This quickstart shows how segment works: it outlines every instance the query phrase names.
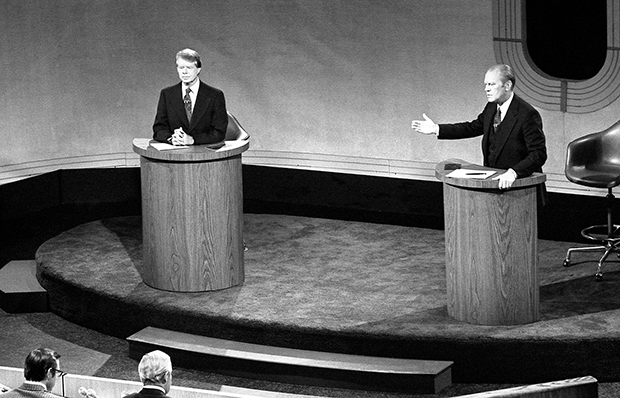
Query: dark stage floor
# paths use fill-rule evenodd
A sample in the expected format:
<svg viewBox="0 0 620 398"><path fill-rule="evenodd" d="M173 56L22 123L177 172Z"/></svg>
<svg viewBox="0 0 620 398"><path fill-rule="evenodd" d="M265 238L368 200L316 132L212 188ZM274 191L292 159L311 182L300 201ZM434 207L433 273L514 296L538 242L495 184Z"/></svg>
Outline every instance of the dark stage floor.
<svg viewBox="0 0 620 398"><path fill-rule="evenodd" d="M453 381L459 383L531 383L591 375L602 381L618 381L619 360L616 348L620 342L620 300L616 291L620 278L620 264L615 257L606 267L602 282L593 280L597 254L576 254L572 268L563 268L562 263L566 251L573 243L539 241L539 273L541 285L541 321L521 326L481 326L465 324L447 317L445 301L444 231L388 225L275 215L245 214L244 235L249 249L245 254L246 279L243 286L215 292L197 293L170 293L149 288L141 280L136 268L141 260L141 218L136 216L107 219L83 224L45 242L37 252L41 282L49 292L53 311L70 321L113 336L124 338L148 325L235 340L297 348L371 355L454 361Z"/></svg>

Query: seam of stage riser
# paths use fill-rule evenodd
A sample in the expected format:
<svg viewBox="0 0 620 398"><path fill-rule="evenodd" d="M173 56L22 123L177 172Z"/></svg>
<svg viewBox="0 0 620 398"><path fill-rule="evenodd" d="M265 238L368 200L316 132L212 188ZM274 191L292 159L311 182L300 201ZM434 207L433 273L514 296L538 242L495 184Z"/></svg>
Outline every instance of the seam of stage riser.
<svg viewBox="0 0 620 398"><path fill-rule="evenodd" d="M221 359L225 361L245 361L249 363L267 364L280 369L288 367L320 372L337 372L341 374L354 374L364 378L389 378L395 380L400 379L404 384L405 380L416 381L425 385L427 390L437 392L451 384L451 370L452 362L363 356L293 349L252 344L194 335L151 327L148 327L127 338L130 346L130 356L137 360L145 352L152 349L172 350L176 352L203 356Z"/></svg>

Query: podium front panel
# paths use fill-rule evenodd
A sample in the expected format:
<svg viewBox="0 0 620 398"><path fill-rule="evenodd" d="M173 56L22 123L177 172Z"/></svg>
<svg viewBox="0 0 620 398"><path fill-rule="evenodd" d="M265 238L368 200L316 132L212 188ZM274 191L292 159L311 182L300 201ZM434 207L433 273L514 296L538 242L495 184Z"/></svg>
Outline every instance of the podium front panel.
<svg viewBox="0 0 620 398"><path fill-rule="evenodd" d="M444 182L445 241L446 245L447 305L449 315L459 320L474 324L489 325L513 325L533 322L539 320L539 285L537 269L538 257L537 222L537 191L536 186L506 190L465 188Z"/></svg>
<svg viewBox="0 0 620 398"><path fill-rule="evenodd" d="M151 287L169 291L188 292L211 291L229 288L244 283L243 212L242 169L240 153L222 157L221 153L195 152L181 150L169 156L176 160L170 160L152 157L144 148L137 148L141 156L142 216L143 228L143 262L139 271L144 282Z"/></svg>

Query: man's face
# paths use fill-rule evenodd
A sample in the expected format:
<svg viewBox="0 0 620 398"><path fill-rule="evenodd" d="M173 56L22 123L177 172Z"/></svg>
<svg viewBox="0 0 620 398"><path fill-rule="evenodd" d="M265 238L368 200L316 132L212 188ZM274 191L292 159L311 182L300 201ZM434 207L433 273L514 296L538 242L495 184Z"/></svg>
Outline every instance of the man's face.
<svg viewBox="0 0 620 398"><path fill-rule="evenodd" d="M500 76L499 71L491 70L486 73L484 81L485 88L485 92L487 97L488 102L502 104L510 97L510 87L512 83L509 81L504 83L500 80Z"/></svg>
<svg viewBox="0 0 620 398"><path fill-rule="evenodd" d="M198 78L201 68L197 68L193 62L188 61L181 58L178 58L176 61L178 75L181 80L184 84L189 85L193 84Z"/></svg>

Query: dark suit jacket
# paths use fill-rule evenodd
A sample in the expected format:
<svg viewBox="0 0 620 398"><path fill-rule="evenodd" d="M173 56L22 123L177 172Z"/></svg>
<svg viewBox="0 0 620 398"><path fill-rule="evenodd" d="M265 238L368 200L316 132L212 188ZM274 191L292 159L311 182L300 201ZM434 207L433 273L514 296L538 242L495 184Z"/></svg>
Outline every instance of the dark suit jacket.
<svg viewBox="0 0 620 398"><path fill-rule="evenodd" d="M172 135L175 129L182 127L185 132L193 137L196 144L209 144L219 142L224 140L228 122L225 100L223 92L200 81L200 88L199 88L190 125L185 112L181 83L166 88L161 91L153 129L153 139L165 143Z"/></svg>
<svg viewBox="0 0 620 398"><path fill-rule="evenodd" d="M149 388L144 388L137 393L133 393L128 395L122 398L170 398L169 396L164 393L164 392L157 389Z"/></svg>
<svg viewBox="0 0 620 398"><path fill-rule="evenodd" d="M534 172L542 172L542 167L547 158L545 139L542 127L542 120L538 111L525 101L515 94L497 133L495 153L489 150L489 142L493 121L497 106L495 103L488 103L482 113L474 121L452 124L439 124L439 139L453 139L468 138L482 135L482 149L485 166L503 169L511 168L517 173L518 177L525 177L530 175Z"/></svg>

